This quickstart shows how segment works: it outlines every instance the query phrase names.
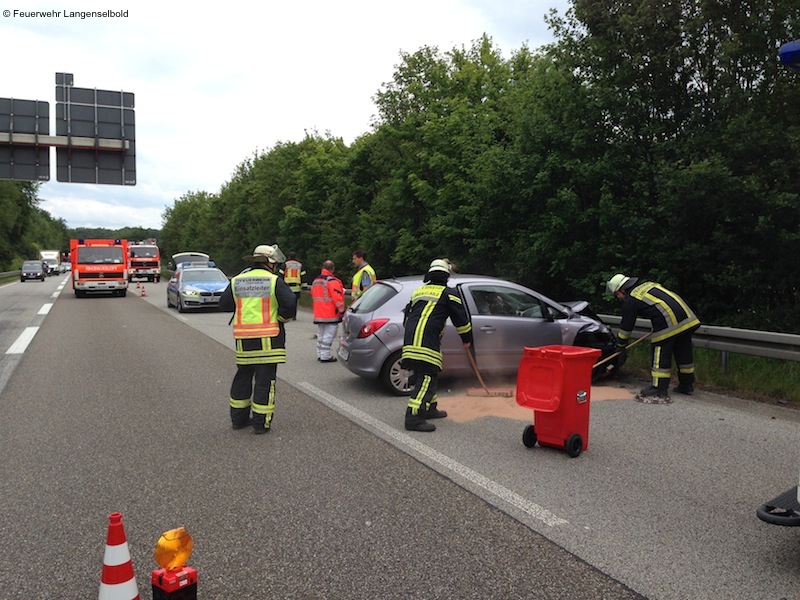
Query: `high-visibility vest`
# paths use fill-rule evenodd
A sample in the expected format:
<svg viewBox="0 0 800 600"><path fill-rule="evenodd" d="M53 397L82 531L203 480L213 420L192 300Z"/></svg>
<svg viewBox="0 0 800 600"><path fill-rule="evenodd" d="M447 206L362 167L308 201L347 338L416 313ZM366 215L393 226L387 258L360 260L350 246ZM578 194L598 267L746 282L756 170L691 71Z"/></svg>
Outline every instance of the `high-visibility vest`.
<svg viewBox="0 0 800 600"><path fill-rule="evenodd" d="M344 303L344 295L341 282L339 279L332 275L330 271L323 269L320 276L315 279L312 284L311 293L313 304L313 314L315 323L337 323L341 321L345 306Z"/></svg>
<svg viewBox="0 0 800 600"><path fill-rule="evenodd" d="M275 292L278 276L263 269L255 269L236 276L231 281L232 291L236 306L233 328L234 339L241 339L276 337L280 331L280 326L278 320L278 304Z"/></svg>
<svg viewBox="0 0 800 600"><path fill-rule="evenodd" d="M302 267L302 263L296 260L287 260L284 264L283 272L285 281L293 291L300 291L302 282L302 276L303 272Z"/></svg>
<svg viewBox="0 0 800 600"><path fill-rule="evenodd" d="M372 285L376 280L376 274L373 268L368 264L366 264L357 271L353 277L351 294L354 299L359 297L365 289Z"/></svg>

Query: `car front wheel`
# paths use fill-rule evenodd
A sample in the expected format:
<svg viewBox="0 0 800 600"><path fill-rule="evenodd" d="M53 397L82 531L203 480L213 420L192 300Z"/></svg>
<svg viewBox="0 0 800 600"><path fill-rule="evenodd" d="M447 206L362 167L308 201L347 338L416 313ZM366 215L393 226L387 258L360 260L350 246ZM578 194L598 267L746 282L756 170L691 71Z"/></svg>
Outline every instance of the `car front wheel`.
<svg viewBox="0 0 800 600"><path fill-rule="evenodd" d="M401 361L401 352L397 351L391 355L386 361L380 373L379 379L384 387L393 394L399 396L406 396L410 395L412 388L410 381L413 371L404 368L400 365Z"/></svg>

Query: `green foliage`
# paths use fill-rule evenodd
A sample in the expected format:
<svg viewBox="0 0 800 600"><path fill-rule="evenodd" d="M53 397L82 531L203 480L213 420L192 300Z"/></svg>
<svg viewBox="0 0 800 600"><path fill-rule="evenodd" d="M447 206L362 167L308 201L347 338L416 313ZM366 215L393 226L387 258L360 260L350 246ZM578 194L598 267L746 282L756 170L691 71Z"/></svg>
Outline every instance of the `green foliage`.
<svg viewBox="0 0 800 600"><path fill-rule="evenodd" d="M66 249L68 245L68 236L65 224L62 220L53 218L38 206L37 192L39 184L27 182L12 182L0 181L0 271L9 271L19 269L21 262L26 259L38 257L39 249Z"/></svg>
<svg viewBox="0 0 800 600"><path fill-rule="evenodd" d="M615 271L655 279L681 293L706 323L800 333L796 257L800 251L800 113L796 108L800 78L777 61L777 47L800 36L800 17L794 0L760 0L744 3L574 0L566 16L551 12L548 21L557 41L535 51L523 46L505 58L488 36L446 52L430 46L402 54L393 75L374 95L377 112L371 130L348 147L338 138L311 132L298 142L284 142L244 160L217 193L188 192L165 211L160 243L168 254L184 249L209 252L229 274L238 271L256 244L277 242L286 252L295 251L311 275L325 259L334 259L344 280L352 274L351 252L362 248L381 277L422 272L432 258L447 256L463 270L498 275L525 283L559 299L588 298L600 312L616 308L603 293L603 282ZM21 188L0 195L0 234L34 229L35 197ZM0 259L10 251L0 237Z"/></svg>

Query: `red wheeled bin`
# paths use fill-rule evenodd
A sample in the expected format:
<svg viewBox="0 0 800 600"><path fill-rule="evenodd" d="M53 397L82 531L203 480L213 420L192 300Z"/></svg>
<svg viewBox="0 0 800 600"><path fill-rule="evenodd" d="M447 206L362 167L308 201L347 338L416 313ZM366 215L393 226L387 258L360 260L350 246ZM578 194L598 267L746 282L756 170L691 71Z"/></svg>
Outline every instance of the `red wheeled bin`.
<svg viewBox="0 0 800 600"><path fill-rule="evenodd" d="M534 410L534 424L527 426L523 433L523 442L526 447L534 447L538 441L540 445L565 449L570 457L576 457L588 447L588 438L592 369L601 353L599 349L560 345L551 345L534 348L525 348L517 375L516 401L520 405Z"/></svg>

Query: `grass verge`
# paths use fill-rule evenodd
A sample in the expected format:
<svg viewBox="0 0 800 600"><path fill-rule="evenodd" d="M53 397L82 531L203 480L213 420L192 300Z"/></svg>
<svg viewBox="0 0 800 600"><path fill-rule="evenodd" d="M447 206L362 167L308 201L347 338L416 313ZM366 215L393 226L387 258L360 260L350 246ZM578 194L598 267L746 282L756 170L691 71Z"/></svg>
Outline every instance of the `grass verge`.
<svg viewBox="0 0 800 600"><path fill-rule="evenodd" d="M721 351L695 348L694 353L696 387L744 398L765 402L790 405L795 408L800 408L800 363L789 361L729 353L727 368L724 368ZM633 348L623 368L642 373L645 377L649 377L650 363L650 350L647 346ZM676 370L673 365L673 383L677 382Z"/></svg>

